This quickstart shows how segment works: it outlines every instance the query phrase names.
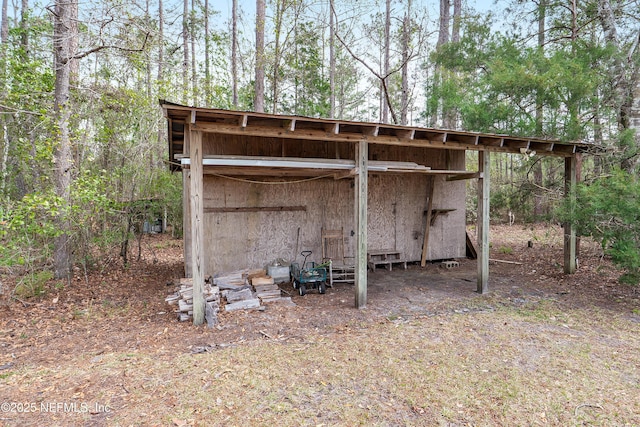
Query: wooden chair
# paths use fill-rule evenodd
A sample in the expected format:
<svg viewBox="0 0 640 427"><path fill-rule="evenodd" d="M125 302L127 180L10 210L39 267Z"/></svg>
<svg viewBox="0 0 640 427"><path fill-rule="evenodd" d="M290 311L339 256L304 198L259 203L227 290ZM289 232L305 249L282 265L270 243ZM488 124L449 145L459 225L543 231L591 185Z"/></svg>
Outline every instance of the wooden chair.
<svg viewBox="0 0 640 427"><path fill-rule="evenodd" d="M322 251L322 258L323 262L329 261L329 285L333 287L333 283L355 283L355 269L353 257L345 257L344 246L344 233L343 228L330 230L323 228L321 229Z"/></svg>

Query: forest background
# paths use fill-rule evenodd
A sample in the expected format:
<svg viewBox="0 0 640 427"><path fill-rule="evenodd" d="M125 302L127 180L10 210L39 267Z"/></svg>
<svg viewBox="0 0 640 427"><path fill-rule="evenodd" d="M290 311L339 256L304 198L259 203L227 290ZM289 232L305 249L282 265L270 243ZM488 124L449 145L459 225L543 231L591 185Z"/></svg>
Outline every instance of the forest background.
<svg viewBox="0 0 640 427"><path fill-rule="evenodd" d="M599 238L605 251L622 269L622 281L637 283L640 279L640 187L637 176L640 133L640 2L607 0L507 0L480 7L458 0L441 0L437 5L417 0L258 0L253 4L199 0L169 1L57 0L52 4L26 0L2 0L0 45L0 264L4 271L32 278L14 290L21 298L39 294L43 280L68 278L73 267L91 269L100 263L100 257L118 247L126 265L130 240L161 219L179 234L182 227L181 178L167 168L166 129L158 99L197 106L375 122L392 123L589 142L600 147L581 162L581 185L574 205L562 205L563 165L559 160L508 154L492 156L492 219L498 222L510 213L519 221L575 221L581 234ZM470 187L469 202L473 207L474 190Z"/></svg>

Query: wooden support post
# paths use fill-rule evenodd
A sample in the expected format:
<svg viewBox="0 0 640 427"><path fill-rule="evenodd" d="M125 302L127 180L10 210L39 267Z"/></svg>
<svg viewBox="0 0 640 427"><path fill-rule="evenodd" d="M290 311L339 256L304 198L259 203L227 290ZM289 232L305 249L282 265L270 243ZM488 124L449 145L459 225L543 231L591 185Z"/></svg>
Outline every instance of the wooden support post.
<svg viewBox="0 0 640 427"><path fill-rule="evenodd" d="M192 278L191 236L191 205L190 201L191 187L191 170L187 167L183 167L182 171L183 175L183 249L184 261L185 277ZM186 128L184 130L184 154L189 156L190 144L190 134Z"/></svg>
<svg viewBox="0 0 640 427"><path fill-rule="evenodd" d="M185 125L185 133L189 132L190 160L190 197L189 201L190 207L191 237L192 270L193 286L193 321L194 325L200 325L204 323L205 317L205 300L203 291L204 285L204 258L203 241L204 237L203 220L203 164L202 141L202 132L198 131L193 131L189 125Z"/></svg>
<svg viewBox="0 0 640 427"><path fill-rule="evenodd" d="M567 274L573 274L576 270L576 232L575 227L572 223L568 222L564 224L564 272ZM575 191L577 180L576 156L565 157L565 197L570 198L570 204L572 210L574 205Z"/></svg>
<svg viewBox="0 0 640 427"><path fill-rule="evenodd" d="M423 269L426 265L426 261L430 231L431 226L432 212L433 201L435 182L435 177L430 174L427 178L427 195L426 218L426 222L423 243L421 261L421 266Z"/></svg>
<svg viewBox="0 0 640 427"><path fill-rule="evenodd" d="M488 292L489 264L489 211L490 189L490 153L486 151L479 151L478 154L479 169L480 175L478 179L478 194L477 223L477 238L478 254L477 265L478 269L477 276L477 292L483 294Z"/></svg>
<svg viewBox="0 0 640 427"><path fill-rule="evenodd" d="M365 307L367 300L367 242L368 180L368 144L366 140L361 140L356 147L356 158L355 160L357 172L355 179L354 195L356 239L355 288L355 304L356 308L361 308Z"/></svg>
<svg viewBox="0 0 640 427"><path fill-rule="evenodd" d="M183 168L182 172L183 176L183 251L184 261L185 277L191 278L192 276L191 237L191 219L190 198L191 178L190 180L191 170L187 168Z"/></svg>

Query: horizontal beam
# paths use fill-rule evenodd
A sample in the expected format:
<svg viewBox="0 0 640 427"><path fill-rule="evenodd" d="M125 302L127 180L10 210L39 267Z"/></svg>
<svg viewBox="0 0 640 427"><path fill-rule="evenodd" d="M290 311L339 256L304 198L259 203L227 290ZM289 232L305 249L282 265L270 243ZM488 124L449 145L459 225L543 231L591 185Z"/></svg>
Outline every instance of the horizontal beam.
<svg viewBox="0 0 640 427"><path fill-rule="evenodd" d="M232 213L255 212L274 212L297 211L307 211L307 206L266 206L264 207L224 207L204 208L204 213Z"/></svg>
<svg viewBox="0 0 640 427"><path fill-rule="evenodd" d="M355 143L361 140L365 140L372 144L443 149L485 151L512 153L520 152L511 146L495 146L482 144L483 138L479 138L481 142L477 144L478 138L474 135L458 134L453 138L450 130L447 134L446 140L442 140L442 135L434 131L429 134L431 139L423 139L419 137L426 137L426 133L415 132L413 138L405 138L402 132L397 132L397 135L381 134L374 136L363 133L341 133L337 134L321 129L298 129L291 131L287 128L258 126L243 128L236 125L200 122L194 125L195 129L207 133L214 133L218 134L260 138L277 138L299 140L346 142ZM571 145L563 146L557 142L553 147L553 151L545 151L543 155L564 157L569 156L573 153L576 147Z"/></svg>
<svg viewBox="0 0 640 427"><path fill-rule="evenodd" d="M303 161L298 158L293 158L289 159L283 158L274 158L270 159L264 158L257 158L253 159L247 158L231 158L222 156L214 158L203 158L203 166L253 167L276 168L293 168L316 169L341 170L347 170L355 168L355 162L351 161L342 162L340 161L332 161L328 159L315 159L312 161ZM188 157L182 157L179 162L183 165L190 165L192 160Z"/></svg>
<svg viewBox="0 0 640 427"><path fill-rule="evenodd" d="M297 140L348 142L356 143L365 139L368 143L414 147L423 147L516 153L522 148L547 156L568 157L575 153L599 148L592 144L580 142L565 142L556 140L529 138L497 134L489 134L476 132L350 121L241 111L214 109L186 106L160 100L166 118L175 124L192 122L194 129L209 133L261 138L283 138Z"/></svg>
<svg viewBox="0 0 640 427"><path fill-rule="evenodd" d="M276 171L290 169L314 171L324 170L335 171L347 171L355 175L355 164L354 160L309 158L265 157L243 156L210 156L203 157L203 166L219 168L226 170L230 169L241 173L244 168L253 175L258 170L266 170L271 174L277 175ZM380 161L368 161L367 171L371 173L417 173L431 175L451 175L456 176L477 174L463 170L436 170L429 167L412 162ZM191 159L183 155L177 155L176 158L184 168L191 164Z"/></svg>
<svg viewBox="0 0 640 427"><path fill-rule="evenodd" d="M481 177L481 173L479 172L465 172L467 173L462 173L455 175L449 176L445 179L448 181L466 180L471 179L476 179Z"/></svg>

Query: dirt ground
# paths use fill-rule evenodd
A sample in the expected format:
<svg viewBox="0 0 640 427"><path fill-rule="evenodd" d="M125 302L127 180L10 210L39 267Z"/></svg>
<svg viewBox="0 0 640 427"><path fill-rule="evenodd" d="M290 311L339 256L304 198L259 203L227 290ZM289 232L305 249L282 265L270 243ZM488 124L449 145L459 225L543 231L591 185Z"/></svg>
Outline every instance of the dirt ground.
<svg viewBox="0 0 640 427"><path fill-rule="evenodd" d="M7 274L1 277L4 292L0 305L0 401L14 401L17 385L10 387L3 383L12 373L28 367L51 369L82 357L89 364L108 354L141 352L169 357L211 349L247 344L267 338L304 342L310 334L322 336L350 326L451 313L491 311L500 305L518 306L543 299L555 300L561 307L596 307L611 311L640 325L640 294L637 288L619 284L617 280L618 273L603 255L597 244L585 240L581 241L578 272L571 276L562 272L562 229L556 225L492 226L491 260L490 267L489 295L482 296L476 293L476 260L461 259L459 267L447 269L434 262L423 268L411 263L406 270L396 267L391 271L379 269L369 275L368 299L366 309L354 309L354 285L337 284L323 296L312 290L301 298L290 284L280 285L283 291L291 295L293 304L270 303L262 309L220 313L220 324L217 328L195 327L188 322L179 322L164 298L172 291L171 281L182 276L182 242L166 236L150 235L144 237L142 259L124 268L115 261L87 272L77 269L71 283L49 283L44 297L21 301L10 298L9 291L18 279ZM49 387L68 390L65 380L54 376ZM10 425L33 425L23 419ZM100 387L99 380L90 387ZM23 390L26 394L30 386L25 385ZM76 395L84 390L73 390Z"/></svg>

